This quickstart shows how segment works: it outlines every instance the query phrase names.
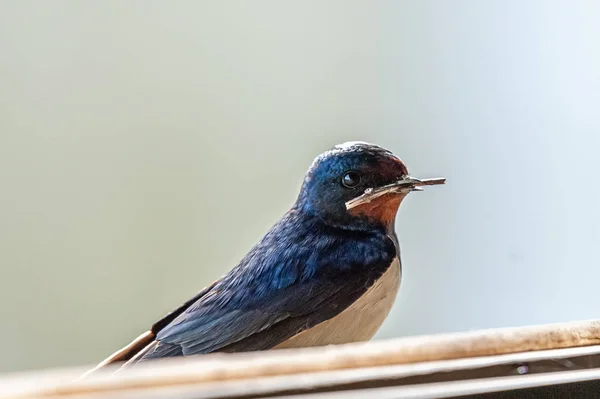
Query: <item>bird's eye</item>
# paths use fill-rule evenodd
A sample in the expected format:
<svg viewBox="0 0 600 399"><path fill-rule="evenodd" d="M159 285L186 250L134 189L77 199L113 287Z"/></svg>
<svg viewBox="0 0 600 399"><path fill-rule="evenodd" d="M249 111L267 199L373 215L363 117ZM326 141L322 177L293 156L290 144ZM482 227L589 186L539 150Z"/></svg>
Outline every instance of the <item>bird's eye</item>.
<svg viewBox="0 0 600 399"><path fill-rule="evenodd" d="M349 171L344 174L342 178L342 185L348 188L352 188L356 187L359 184L360 180L360 174L354 171Z"/></svg>

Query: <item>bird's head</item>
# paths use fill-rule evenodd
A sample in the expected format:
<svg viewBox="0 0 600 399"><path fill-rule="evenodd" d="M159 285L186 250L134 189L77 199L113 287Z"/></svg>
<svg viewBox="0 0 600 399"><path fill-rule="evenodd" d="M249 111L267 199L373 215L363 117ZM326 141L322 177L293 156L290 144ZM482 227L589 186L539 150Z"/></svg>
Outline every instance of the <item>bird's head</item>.
<svg viewBox="0 0 600 399"><path fill-rule="evenodd" d="M305 178L296 206L320 218L327 224L356 229L368 228L375 225L389 229L393 226L399 205L411 189L391 191L359 206L347 209L346 203L374 189L389 185L398 181L409 178L407 168L403 162L391 152L379 146L363 142L348 142L336 146L317 157L311 166Z"/></svg>

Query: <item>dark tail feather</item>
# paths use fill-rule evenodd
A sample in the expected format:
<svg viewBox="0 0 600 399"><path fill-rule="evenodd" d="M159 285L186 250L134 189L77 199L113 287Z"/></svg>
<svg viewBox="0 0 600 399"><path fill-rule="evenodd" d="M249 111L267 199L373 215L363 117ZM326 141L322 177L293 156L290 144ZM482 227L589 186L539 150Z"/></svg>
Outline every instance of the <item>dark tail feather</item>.
<svg viewBox="0 0 600 399"><path fill-rule="evenodd" d="M141 351L142 351L152 343L155 336L151 331L147 331L139 336L129 344L107 358L94 368L88 371L79 378L80 379L85 378L96 371L112 364L124 362L129 360Z"/></svg>
<svg viewBox="0 0 600 399"><path fill-rule="evenodd" d="M119 370L131 367L137 364L148 360L169 357L182 356L183 354L182 348L178 345L170 344L157 341L154 341L137 353L122 366Z"/></svg>

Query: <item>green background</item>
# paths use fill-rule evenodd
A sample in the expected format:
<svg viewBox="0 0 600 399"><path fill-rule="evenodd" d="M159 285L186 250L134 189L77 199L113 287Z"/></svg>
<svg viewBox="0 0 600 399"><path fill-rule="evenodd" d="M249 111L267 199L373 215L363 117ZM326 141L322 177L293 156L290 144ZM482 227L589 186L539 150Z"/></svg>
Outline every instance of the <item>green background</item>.
<svg viewBox="0 0 600 399"><path fill-rule="evenodd" d="M0 1L0 372L97 362L145 330L151 323L233 267L294 201L304 174L315 156L341 141L364 140L383 145L401 157L415 176L448 178L447 185L412 194L403 204L396 224L403 250L404 278L396 305L376 338L553 322L600 317L598 288L599 190L596 182L600 136L600 3L594 1L118 1Z"/></svg>

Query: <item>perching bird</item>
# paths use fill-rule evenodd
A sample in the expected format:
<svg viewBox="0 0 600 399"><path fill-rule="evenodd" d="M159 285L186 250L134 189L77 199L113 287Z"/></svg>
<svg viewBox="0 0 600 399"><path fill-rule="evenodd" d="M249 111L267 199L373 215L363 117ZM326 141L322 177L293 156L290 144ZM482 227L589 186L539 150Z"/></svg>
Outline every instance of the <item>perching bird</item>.
<svg viewBox="0 0 600 399"><path fill-rule="evenodd" d="M401 189L380 189L397 181L412 182L405 164L391 152L379 146L362 142L349 142L334 147L316 158L308 171L295 204L230 272L153 325L150 330L100 364L96 369L111 363L126 361L125 366L152 359L219 352L238 352L347 343L371 339L386 318L396 298L401 278L400 249L394 227L396 215L401 202L409 192L419 188L414 185L406 185ZM348 209L346 203L359 197L366 198L357 205Z"/></svg>

